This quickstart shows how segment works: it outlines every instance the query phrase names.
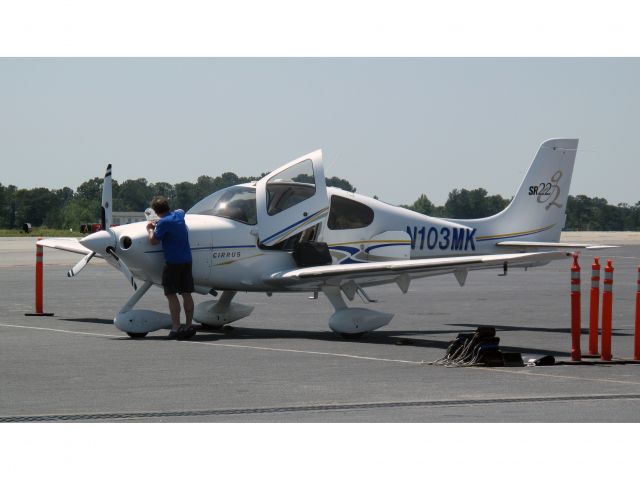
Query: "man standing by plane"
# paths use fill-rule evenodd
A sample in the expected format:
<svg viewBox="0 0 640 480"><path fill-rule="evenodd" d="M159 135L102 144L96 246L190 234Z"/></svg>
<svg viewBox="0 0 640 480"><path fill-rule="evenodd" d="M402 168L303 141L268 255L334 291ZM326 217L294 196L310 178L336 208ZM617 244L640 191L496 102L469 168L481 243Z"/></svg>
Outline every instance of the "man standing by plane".
<svg viewBox="0 0 640 480"><path fill-rule="evenodd" d="M192 259L187 227L184 220L185 212L179 209L171 211L167 198L160 196L152 198L151 207L160 219L147 224L148 239L153 246L162 243L165 261L162 277L162 284L164 288L164 293L167 298L172 322L172 328L169 334L168 339L184 339L192 337L195 333L195 328L192 324L194 305L193 299L191 294L194 290L192 271ZM186 326L180 325L180 304L177 294L182 296L186 322Z"/></svg>

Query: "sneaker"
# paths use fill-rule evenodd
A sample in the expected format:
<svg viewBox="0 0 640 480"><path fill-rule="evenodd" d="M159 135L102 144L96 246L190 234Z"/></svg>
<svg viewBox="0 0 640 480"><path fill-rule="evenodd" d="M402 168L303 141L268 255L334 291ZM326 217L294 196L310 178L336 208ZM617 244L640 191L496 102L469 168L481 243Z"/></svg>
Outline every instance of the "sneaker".
<svg viewBox="0 0 640 480"><path fill-rule="evenodd" d="M169 340L175 340L179 338L180 331L175 331L171 330L166 338Z"/></svg>
<svg viewBox="0 0 640 480"><path fill-rule="evenodd" d="M180 331L181 335L180 339L186 340L192 338L196 333L196 328L192 325L191 325L187 327L186 326Z"/></svg>

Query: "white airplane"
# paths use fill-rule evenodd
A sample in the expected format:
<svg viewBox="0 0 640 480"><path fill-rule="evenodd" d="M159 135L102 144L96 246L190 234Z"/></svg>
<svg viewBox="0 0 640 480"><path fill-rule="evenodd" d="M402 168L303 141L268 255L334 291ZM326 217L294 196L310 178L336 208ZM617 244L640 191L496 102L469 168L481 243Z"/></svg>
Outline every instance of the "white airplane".
<svg viewBox="0 0 640 480"><path fill-rule="evenodd" d="M594 245L559 243L577 147L578 139L551 139L542 144L515 196L503 211L488 218L460 220L434 218L357 194L326 186L321 150L317 150L283 166L256 182L234 186L215 192L194 205L185 215L193 258L193 273L196 292L204 295L222 293L218 299L205 301L195 306L194 320L207 326L220 327L249 315L254 307L231 301L237 292L312 292L315 299L321 291L336 309L329 319L329 328L347 337L355 337L388 324L394 314L347 305L358 294L366 303L371 301L364 288L394 282L404 294L413 279L453 273L460 285L464 285L469 270L499 268L506 274L509 267L535 267L568 256L567 250L607 247ZM160 286L164 260L161 247L149 244L144 222L112 227L111 168L109 164L104 181L102 207L103 230L80 239L42 239L37 244L86 255L67 275L76 276L95 255L123 272L136 291L115 316L114 325L134 338L172 325L168 314L133 308L152 285ZM144 285L137 289L136 280Z"/></svg>

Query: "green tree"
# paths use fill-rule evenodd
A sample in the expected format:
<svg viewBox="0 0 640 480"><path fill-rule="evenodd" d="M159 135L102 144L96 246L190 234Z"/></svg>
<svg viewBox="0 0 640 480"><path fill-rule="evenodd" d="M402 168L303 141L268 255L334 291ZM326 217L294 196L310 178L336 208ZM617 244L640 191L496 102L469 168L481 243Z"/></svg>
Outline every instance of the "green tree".
<svg viewBox="0 0 640 480"><path fill-rule="evenodd" d="M326 184L327 186L339 188L346 191L354 193L356 192L356 188L352 186L350 182L345 179L340 178L335 176L326 179Z"/></svg>
<svg viewBox="0 0 640 480"><path fill-rule="evenodd" d="M76 196L65 205L61 212L61 228L71 228L76 231L79 230L81 224L90 223L100 223L100 210L101 200L89 200Z"/></svg>
<svg viewBox="0 0 640 480"><path fill-rule="evenodd" d="M512 199L506 199L499 195L486 196L486 212L485 216L489 216L498 213L503 210L508 206Z"/></svg>
<svg viewBox="0 0 640 480"><path fill-rule="evenodd" d="M427 215L433 215L435 207L434 205L428 198L425 194L421 194L419 198L411 205L404 207L422 214Z"/></svg>
<svg viewBox="0 0 640 480"><path fill-rule="evenodd" d="M7 187L6 187L0 183L0 228L7 228L8 226L9 199L9 195Z"/></svg>
<svg viewBox="0 0 640 480"><path fill-rule="evenodd" d="M175 187L167 182L158 182L148 186L152 197L160 195L166 197L169 201L170 205L172 205L175 198ZM152 199L150 197L149 201Z"/></svg>
<svg viewBox="0 0 640 480"><path fill-rule="evenodd" d="M473 218L481 218L489 216L499 212L507 206L509 201L503 198L499 194L489 197L486 190L482 188L471 190L462 189L460 190L455 189L449 193L448 199L444 206L447 217L452 218L466 219Z"/></svg>
<svg viewBox="0 0 640 480"><path fill-rule="evenodd" d="M6 204L5 211L2 216L4 219L3 221L6 228L14 228L16 225L16 211L17 207L16 202L16 198L17 187L13 185L8 185L5 189L6 200Z"/></svg>
<svg viewBox="0 0 640 480"><path fill-rule="evenodd" d="M174 205L172 205L172 208L179 208L185 210L185 211L192 207L199 199L196 195L196 189L194 184L190 182L181 182L175 185L175 198Z"/></svg>
<svg viewBox="0 0 640 480"><path fill-rule="evenodd" d="M194 197L198 200L207 196L216 191L220 189L220 188L216 186L216 180L215 178L205 175L198 177L198 178L193 188L194 189L193 193Z"/></svg>
<svg viewBox="0 0 640 480"><path fill-rule="evenodd" d="M571 230L619 230L627 228L638 228L637 224L634 225L631 220L633 219L632 211L623 206L616 207L608 204L606 199L596 197L592 198L585 195L576 196L569 196L567 203L567 220L564 229Z"/></svg>
<svg viewBox="0 0 640 480"><path fill-rule="evenodd" d="M200 192L198 193L202 193L202 198L207 195L216 191L238 184L245 183L250 180L246 178L242 178L238 177L235 173L231 172L226 172L219 176L214 179L213 189L210 193Z"/></svg>
<svg viewBox="0 0 640 480"><path fill-rule="evenodd" d="M67 187L57 190L51 190L55 197L55 206L49 210L46 215L43 222L45 225L51 228L66 228L62 218L62 211L66 205L70 202L74 195L73 190Z"/></svg>
<svg viewBox="0 0 640 480"><path fill-rule="evenodd" d="M42 226L48 214L58 207L56 196L54 192L46 188L40 187L32 189L18 189L15 195L16 209L16 215L15 222L19 225L26 223L30 223L34 226Z"/></svg>
<svg viewBox="0 0 640 480"><path fill-rule="evenodd" d="M148 181L144 178L132 180L126 180L119 185L118 194L114 196L113 200L114 204L114 210L119 211L134 211L143 212L149 205L150 200L153 196L152 190L148 184Z"/></svg>
<svg viewBox="0 0 640 480"><path fill-rule="evenodd" d="M95 177L91 179L84 182L76 188L76 193L78 197L87 200L97 200L101 201L102 193L103 178Z"/></svg>

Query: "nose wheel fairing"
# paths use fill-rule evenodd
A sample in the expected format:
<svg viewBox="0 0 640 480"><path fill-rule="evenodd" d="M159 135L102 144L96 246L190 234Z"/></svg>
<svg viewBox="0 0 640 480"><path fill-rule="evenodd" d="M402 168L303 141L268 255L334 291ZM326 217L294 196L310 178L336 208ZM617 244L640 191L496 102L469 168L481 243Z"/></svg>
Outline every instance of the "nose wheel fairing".
<svg viewBox="0 0 640 480"><path fill-rule="evenodd" d="M118 329L127 333L146 333L165 328L171 328L172 324L171 318L169 314L143 309L137 309L124 312L118 313L114 319L114 324Z"/></svg>
<svg viewBox="0 0 640 480"><path fill-rule="evenodd" d="M170 328L172 324L171 319L169 314L143 309L132 309L135 305L150 288L154 284L148 280L144 285L135 292L116 315L114 319L114 324L118 329L127 333L140 334L155 331L164 328Z"/></svg>

